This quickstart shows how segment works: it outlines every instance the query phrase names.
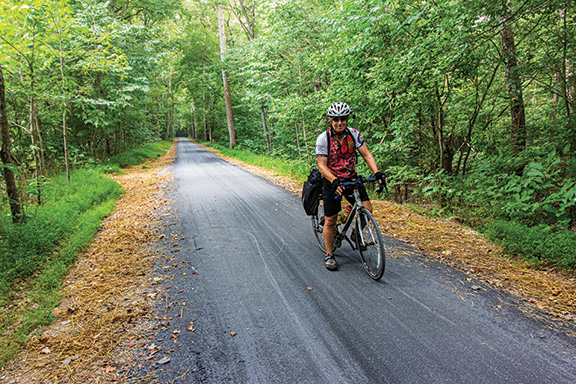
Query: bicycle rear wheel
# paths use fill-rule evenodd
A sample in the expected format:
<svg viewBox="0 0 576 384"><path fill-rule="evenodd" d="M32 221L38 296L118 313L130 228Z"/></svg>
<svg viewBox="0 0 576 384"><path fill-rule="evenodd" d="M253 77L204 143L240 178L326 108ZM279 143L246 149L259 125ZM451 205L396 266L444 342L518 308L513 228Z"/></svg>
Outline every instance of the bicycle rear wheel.
<svg viewBox="0 0 576 384"><path fill-rule="evenodd" d="M356 241L360 254L361 260L368 275L374 280L378 280L383 276L385 269L385 252L384 250L382 236L377 223L372 214L366 208L359 208L357 215L363 227L360 232L360 236L356 235ZM356 231L358 234L358 227L356 227Z"/></svg>
<svg viewBox="0 0 576 384"><path fill-rule="evenodd" d="M312 226L316 241L323 253L325 253L326 249L323 238L323 230L325 218L324 215L323 203L321 200L320 203L317 214L312 217Z"/></svg>

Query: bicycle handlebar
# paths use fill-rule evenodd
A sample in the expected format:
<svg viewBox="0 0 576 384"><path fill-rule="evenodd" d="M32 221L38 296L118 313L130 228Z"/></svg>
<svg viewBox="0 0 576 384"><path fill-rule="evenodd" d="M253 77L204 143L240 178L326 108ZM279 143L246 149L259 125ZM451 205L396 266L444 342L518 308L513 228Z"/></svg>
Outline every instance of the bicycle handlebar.
<svg viewBox="0 0 576 384"><path fill-rule="evenodd" d="M355 181L341 183L340 185L343 186L355 185L357 183L362 184L365 182L373 182L378 180L375 178L365 178L361 176ZM387 192L388 192L387 186L385 180L379 187L376 191L376 193L382 193L385 187ZM335 200L341 198L341 196L335 196Z"/></svg>

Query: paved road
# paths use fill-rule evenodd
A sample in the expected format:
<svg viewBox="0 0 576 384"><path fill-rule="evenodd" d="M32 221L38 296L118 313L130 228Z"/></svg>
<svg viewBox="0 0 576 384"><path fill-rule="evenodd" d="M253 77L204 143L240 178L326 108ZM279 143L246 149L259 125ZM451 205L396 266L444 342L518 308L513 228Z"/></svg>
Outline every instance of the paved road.
<svg viewBox="0 0 576 384"><path fill-rule="evenodd" d="M173 197L177 211L165 233L174 238L178 252L165 251L174 258L166 263L174 278L163 283L169 294L164 303L169 326L165 322L153 343L163 348L148 363L140 374L158 375L160 382L198 383L576 383L576 340L565 335L571 329L555 330L547 323L525 315L518 308L522 304L488 287L476 292L471 286L481 284L391 239L388 244L392 258L388 260L386 273L381 281L375 283L363 271L356 254L346 247L336 254L340 267L336 273L326 270L298 197L264 180L226 162L186 140L180 138L174 170ZM157 364L165 355L172 359L168 364ZM194 331L185 330L192 321Z"/></svg>

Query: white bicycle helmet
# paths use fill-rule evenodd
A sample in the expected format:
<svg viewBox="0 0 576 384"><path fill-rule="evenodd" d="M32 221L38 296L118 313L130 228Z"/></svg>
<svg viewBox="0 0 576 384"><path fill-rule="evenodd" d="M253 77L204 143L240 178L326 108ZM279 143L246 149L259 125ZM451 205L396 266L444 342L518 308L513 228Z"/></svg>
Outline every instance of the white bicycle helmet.
<svg viewBox="0 0 576 384"><path fill-rule="evenodd" d="M334 117L349 116L352 112L350 108L346 103L342 102L336 102L329 107L327 115L330 117Z"/></svg>

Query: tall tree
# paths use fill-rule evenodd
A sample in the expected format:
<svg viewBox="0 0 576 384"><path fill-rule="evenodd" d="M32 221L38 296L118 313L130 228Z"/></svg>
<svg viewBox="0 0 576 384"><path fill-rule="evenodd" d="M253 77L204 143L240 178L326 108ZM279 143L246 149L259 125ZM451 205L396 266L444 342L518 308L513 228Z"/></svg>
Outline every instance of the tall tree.
<svg viewBox="0 0 576 384"><path fill-rule="evenodd" d="M228 79L228 75L224 67L222 69L222 74L226 112L229 136L229 145L232 149L237 143L235 125L232 103L230 87ZM220 41L220 51L222 64L224 64L226 57L227 44L226 41L226 35L224 25L223 9L222 5L218 5L217 11L218 13L219 37Z"/></svg>
<svg viewBox="0 0 576 384"><path fill-rule="evenodd" d="M515 152L522 151L526 146L526 121L522 85L516 52L516 46L509 12L500 18L500 31L502 47L502 57L504 64L505 80L511 112L511 130L512 144Z"/></svg>
<svg viewBox="0 0 576 384"><path fill-rule="evenodd" d="M3 170L7 194L11 211L12 219L14 223L20 222L22 219L22 210L17 185L13 168L14 164L11 151L11 139L7 116L5 92L5 83L2 65L0 63L0 131L2 143L0 151L0 155L3 165Z"/></svg>

